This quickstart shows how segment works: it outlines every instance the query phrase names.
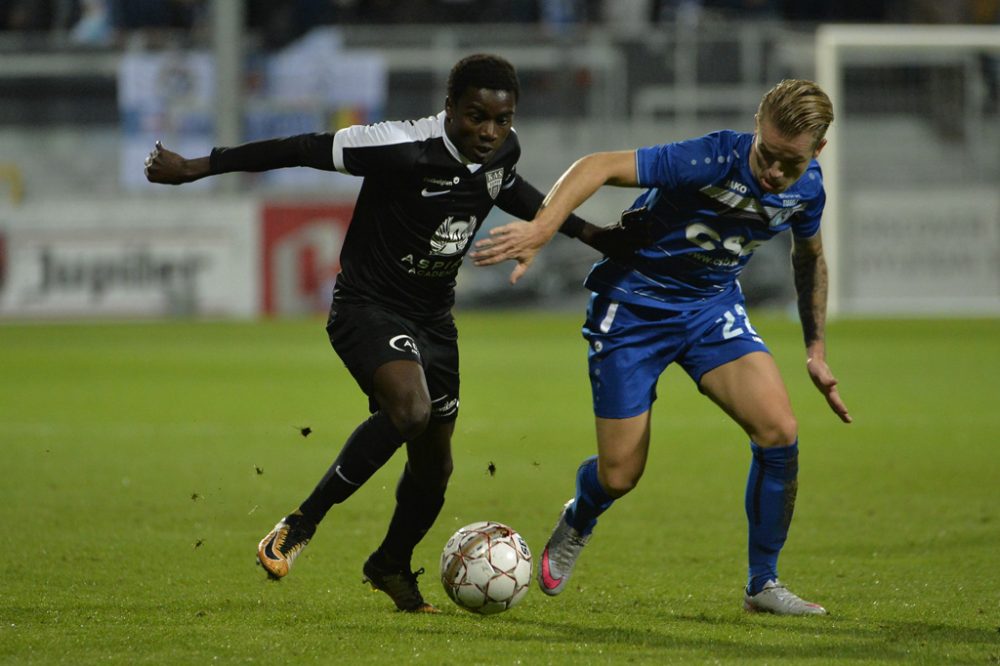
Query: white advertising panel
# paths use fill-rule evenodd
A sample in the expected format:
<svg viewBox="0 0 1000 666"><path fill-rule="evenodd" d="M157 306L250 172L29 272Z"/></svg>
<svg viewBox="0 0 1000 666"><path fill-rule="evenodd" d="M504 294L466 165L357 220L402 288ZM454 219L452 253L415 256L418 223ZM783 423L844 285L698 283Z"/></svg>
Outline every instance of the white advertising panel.
<svg viewBox="0 0 1000 666"><path fill-rule="evenodd" d="M1000 192L978 188L966 190L887 192L861 192L850 194L842 226L840 243L844 249L842 285L844 309L848 312L878 314L1000 314Z"/></svg>
<svg viewBox="0 0 1000 666"><path fill-rule="evenodd" d="M199 316L252 317L259 311L258 243L257 202L231 201L159 201L102 201L37 203L0 211L0 318L119 317Z"/></svg>
<svg viewBox="0 0 1000 666"><path fill-rule="evenodd" d="M243 115L244 141L315 132L333 131L348 125L374 122L382 117L388 91L388 70L384 56L376 51L343 49L340 30L320 27L275 54L247 62L248 78L257 82L253 90L246 90ZM123 128L120 153L120 183L125 190L140 192L160 188L145 181L143 161L158 139L167 148L188 157L208 155L215 143L215 58L208 52L167 51L154 53L128 51L122 58L118 76L119 108ZM331 187L348 193L357 189L356 179L335 173L300 169L283 169L255 175L253 179L271 186L301 190ZM184 186L189 190L211 190L217 180L204 179Z"/></svg>
<svg viewBox="0 0 1000 666"><path fill-rule="evenodd" d="M207 155L213 147L215 71L213 57L208 53L171 51L163 53L126 53L121 62L118 79L119 107L122 123L122 134L120 156L120 181L127 190L148 190L163 186L148 183L143 172L143 161L158 139L166 147L188 157ZM211 180L204 180L186 185L187 189L210 190Z"/></svg>

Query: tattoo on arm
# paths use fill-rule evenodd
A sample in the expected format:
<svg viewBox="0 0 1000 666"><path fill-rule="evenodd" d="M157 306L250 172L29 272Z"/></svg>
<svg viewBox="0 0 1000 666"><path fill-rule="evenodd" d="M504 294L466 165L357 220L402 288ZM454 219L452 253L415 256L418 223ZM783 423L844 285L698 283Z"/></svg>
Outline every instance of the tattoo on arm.
<svg viewBox="0 0 1000 666"><path fill-rule="evenodd" d="M815 253L808 250L793 248L792 259L795 286L797 294L797 304L806 347L812 343L824 339L828 284L828 275L825 260L821 253Z"/></svg>

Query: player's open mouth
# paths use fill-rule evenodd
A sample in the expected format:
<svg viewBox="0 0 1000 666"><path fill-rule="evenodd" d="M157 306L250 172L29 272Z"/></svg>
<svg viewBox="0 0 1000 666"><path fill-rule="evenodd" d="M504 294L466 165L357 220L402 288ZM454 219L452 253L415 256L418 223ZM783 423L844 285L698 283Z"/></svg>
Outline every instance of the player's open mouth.
<svg viewBox="0 0 1000 666"><path fill-rule="evenodd" d="M479 146L475 148L476 155L483 158L488 157L488 156L493 153L493 147L490 145L486 145L484 146Z"/></svg>

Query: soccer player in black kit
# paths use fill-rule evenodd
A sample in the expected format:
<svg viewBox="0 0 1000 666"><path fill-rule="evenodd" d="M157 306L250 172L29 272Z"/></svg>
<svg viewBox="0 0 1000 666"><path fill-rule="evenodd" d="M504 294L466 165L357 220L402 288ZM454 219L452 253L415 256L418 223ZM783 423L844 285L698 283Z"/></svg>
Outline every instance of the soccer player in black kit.
<svg viewBox="0 0 1000 666"><path fill-rule="evenodd" d="M444 112L424 119L348 127L333 134L319 133L253 142L233 148L214 148L209 156L187 160L158 143L146 159L146 176L152 183L181 184L214 174L303 166L364 177L342 251L327 329L333 347L369 399L371 416L356 428L315 490L296 510L284 517L258 545L258 560L272 578L284 577L331 506L344 502L406 443L407 462L396 489L396 507L383 541L363 565L364 578L376 589L386 592L401 611L438 612L422 598L411 564L412 551L439 516L452 467L451 440L459 407L459 365L456 327L451 313L457 272L475 234L494 205L520 219L532 219L544 196L515 172L521 148L512 126L520 86L511 63L497 56L478 54L459 60L450 73ZM609 254L628 239L621 229L601 229L572 216L562 230Z"/></svg>

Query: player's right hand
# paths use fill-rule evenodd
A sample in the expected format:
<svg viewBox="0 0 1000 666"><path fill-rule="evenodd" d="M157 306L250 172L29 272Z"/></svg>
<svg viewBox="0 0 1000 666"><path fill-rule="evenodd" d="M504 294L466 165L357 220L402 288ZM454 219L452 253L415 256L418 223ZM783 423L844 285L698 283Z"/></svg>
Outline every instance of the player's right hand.
<svg viewBox="0 0 1000 666"><path fill-rule="evenodd" d="M515 260L517 264L511 274L510 283L515 284L525 273L538 252L550 238L541 230L539 225L521 221L515 221L491 230L489 236L476 242L475 249L471 254L476 266L487 266L496 264L509 259Z"/></svg>
<svg viewBox="0 0 1000 666"><path fill-rule="evenodd" d="M156 141L154 148L148 155L146 159L144 172L148 181L153 183L177 185L189 182L193 180L187 175L185 167L187 161L180 155L163 147L161 141Z"/></svg>

